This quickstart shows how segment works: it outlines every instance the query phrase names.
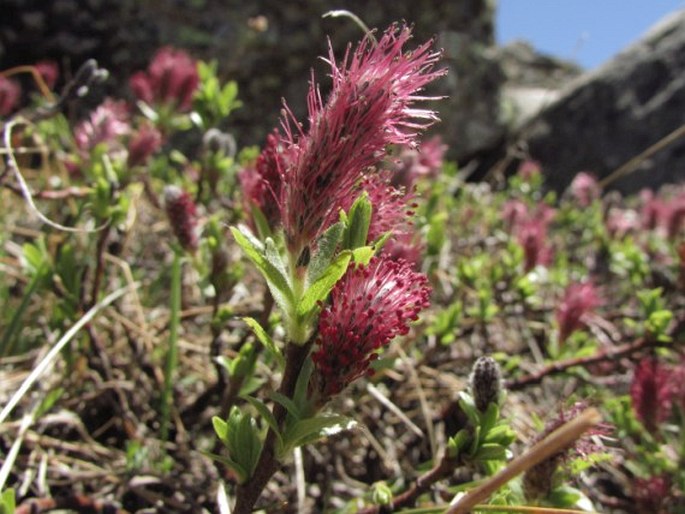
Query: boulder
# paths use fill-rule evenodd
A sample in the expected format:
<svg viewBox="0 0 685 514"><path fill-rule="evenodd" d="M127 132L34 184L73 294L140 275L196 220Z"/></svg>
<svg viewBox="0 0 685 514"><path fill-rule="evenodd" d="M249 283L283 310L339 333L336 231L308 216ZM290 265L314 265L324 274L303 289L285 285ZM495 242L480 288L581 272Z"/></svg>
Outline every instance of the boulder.
<svg viewBox="0 0 685 514"><path fill-rule="evenodd" d="M533 118L539 114L541 110L559 97L564 86L582 74L582 68L575 63L540 53L524 40L518 40L497 49L496 58L500 65L504 74L505 80L501 90L501 111L500 115L506 124L508 133L515 133Z"/></svg>
<svg viewBox="0 0 685 514"><path fill-rule="evenodd" d="M550 102L530 125L519 135L526 140L530 156L542 164L549 186L557 190L564 189L578 171L590 171L600 178L606 177L625 163L637 156L685 123L685 9L671 14L655 26L643 37L600 68L582 75L570 83L557 99ZM685 138L681 137L639 164L635 171L610 183L611 187L625 193L632 193L644 187L656 187L662 184L680 181L685 177Z"/></svg>
<svg viewBox="0 0 685 514"><path fill-rule="evenodd" d="M499 95L503 76L494 54L494 2L487 0L369 2L365 0L318 0L298 1L266 0L60 0L5 0L7 15L0 17L0 69L19 64L28 64L44 58L53 58L75 70L87 57L94 57L113 74L108 93L120 94L126 90L126 79L133 71L144 68L158 46L171 45L187 49L198 58L217 59L222 77L238 81L243 106L228 119L225 128L234 132L240 145L262 144L267 133L277 125L284 97L299 120L306 117L306 93L313 68L325 94L328 85L326 65L318 57L327 53L327 36L331 39L336 55L342 56L347 43L359 40L364 34L349 18L321 16L330 10L346 9L356 14L370 27L382 30L392 22L405 20L413 25L416 43L435 37L438 45L445 49L444 64L451 72L428 92L448 97L434 106L440 113L443 121L436 128L450 144L451 157L460 159L501 142L506 129L499 116Z"/></svg>

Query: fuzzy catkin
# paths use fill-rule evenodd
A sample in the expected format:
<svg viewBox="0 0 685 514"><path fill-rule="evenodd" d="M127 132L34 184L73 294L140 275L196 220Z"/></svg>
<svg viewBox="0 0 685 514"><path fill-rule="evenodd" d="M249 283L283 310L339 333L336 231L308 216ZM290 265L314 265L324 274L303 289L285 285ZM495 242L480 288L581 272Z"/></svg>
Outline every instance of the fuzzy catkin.
<svg viewBox="0 0 685 514"><path fill-rule="evenodd" d="M498 401L501 389L501 372L498 364L493 358L486 356L479 358L474 364L470 378L470 384L475 404L478 410L482 412L486 411L490 403Z"/></svg>

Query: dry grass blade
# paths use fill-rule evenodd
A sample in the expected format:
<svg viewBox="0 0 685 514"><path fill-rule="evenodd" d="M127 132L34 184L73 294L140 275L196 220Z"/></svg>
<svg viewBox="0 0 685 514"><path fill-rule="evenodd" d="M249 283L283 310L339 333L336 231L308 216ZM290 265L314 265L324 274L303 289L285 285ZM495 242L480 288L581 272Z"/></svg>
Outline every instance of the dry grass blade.
<svg viewBox="0 0 685 514"><path fill-rule="evenodd" d="M601 180L598 184L604 189L613 182L618 179L633 172L647 159L679 139L685 135L685 123L649 147L641 153L629 160L609 175Z"/></svg>
<svg viewBox="0 0 685 514"><path fill-rule="evenodd" d="M412 422L406 414L377 388L372 383L367 383L367 391L377 400L397 416L400 420L406 424L408 428L418 436L422 438L424 437L422 430L417 425Z"/></svg>
<svg viewBox="0 0 685 514"><path fill-rule="evenodd" d="M296 482L298 512L305 512L306 490L306 482L303 458L302 451L302 447L298 447L294 449L294 459L296 475L295 474Z"/></svg>
<svg viewBox="0 0 685 514"><path fill-rule="evenodd" d="M475 489L469 492L447 510L444 514L467 514L478 504L490 497L494 492L510 480L570 445L591 428L599 423L601 419L599 412L593 408L589 408L578 416L563 425L547 437L535 445L522 455L510 462L505 468Z"/></svg>
<svg viewBox="0 0 685 514"><path fill-rule="evenodd" d="M329 17L333 18L340 17L345 17L350 19L358 26L359 26L366 36L367 35L374 43L377 43L372 30L365 24L361 18L349 10L341 9L336 10L332 10L327 12L322 15L322 18L326 18Z"/></svg>
<svg viewBox="0 0 685 514"><path fill-rule="evenodd" d="M136 289L139 285L138 283L130 284L111 293L85 313L57 342L53 347L38 364L24 381L20 387L11 398L0 414L0 423L4 422L12 410L26 393L39 378L52 367L57 356L73 337L103 309L127 293Z"/></svg>
<svg viewBox="0 0 685 514"><path fill-rule="evenodd" d="M219 482L217 490L217 503L219 514L231 514L230 504L223 482Z"/></svg>
<svg viewBox="0 0 685 514"><path fill-rule="evenodd" d="M7 156L6 163L8 167L13 173L19 185L23 197L29 207L42 222L58 230L69 232L83 233L98 232L108 225L109 221L93 229L87 229L70 227L63 225L51 220L41 212L35 203L31 192L20 170L13 151L11 141L12 131L15 126L27 123L19 118L6 123L4 129L4 143Z"/></svg>
<svg viewBox="0 0 685 514"><path fill-rule="evenodd" d="M4 490L5 483L13 466L17 456L25 435L33 421L37 408L34 408L31 412L26 414L22 419L17 436L5 458L2 467L0 470L0 491Z"/></svg>

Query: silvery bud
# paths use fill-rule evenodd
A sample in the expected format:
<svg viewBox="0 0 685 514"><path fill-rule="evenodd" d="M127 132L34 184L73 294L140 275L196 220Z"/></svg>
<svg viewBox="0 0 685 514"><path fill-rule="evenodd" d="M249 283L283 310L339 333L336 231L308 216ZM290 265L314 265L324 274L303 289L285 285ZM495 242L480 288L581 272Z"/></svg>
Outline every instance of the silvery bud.
<svg viewBox="0 0 685 514"><path fill-rule="evenodd" d="M477 359L473 366L470 378L470 385L475 404L478 410L482 412L486 411L490 403L499 401L501 386L501 372L498 364L493 358L486 356Z"/></svg>

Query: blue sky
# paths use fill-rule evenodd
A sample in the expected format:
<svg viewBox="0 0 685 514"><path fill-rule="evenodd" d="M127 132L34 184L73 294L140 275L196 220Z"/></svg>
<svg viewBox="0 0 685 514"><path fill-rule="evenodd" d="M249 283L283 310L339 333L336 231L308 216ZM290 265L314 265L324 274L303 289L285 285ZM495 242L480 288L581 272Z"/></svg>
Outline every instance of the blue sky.
<svg viewBox="0 0 685 514"><path fill-rule="evenodd" d="M515 39L526 39L541 51L564 58L574 60L587 69L598 66L637 39L650 27L668 13L685 7L685 0L498 0L497 25L497 43L504 44Z"/></svg>

